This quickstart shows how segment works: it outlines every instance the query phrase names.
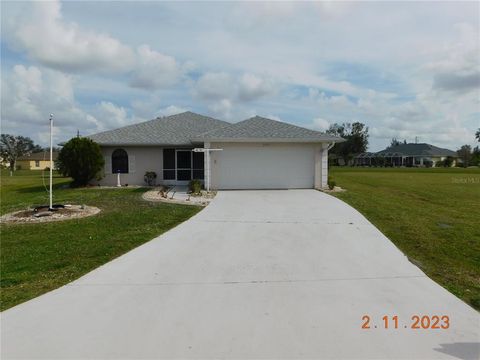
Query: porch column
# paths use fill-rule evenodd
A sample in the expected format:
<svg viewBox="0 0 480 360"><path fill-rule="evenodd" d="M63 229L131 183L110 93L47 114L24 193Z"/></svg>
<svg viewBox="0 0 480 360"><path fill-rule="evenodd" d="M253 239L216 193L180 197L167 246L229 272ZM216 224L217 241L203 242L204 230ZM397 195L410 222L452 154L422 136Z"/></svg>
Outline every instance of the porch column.
<svg viewBox="0 0 480 360"><path fill-rule="evenodd" d="M314 188L319 189L325 188L329 185L327 183L328 181L328 151L329 143L322 143L315 146L315 171Z"/></svg>
<svg viewBox="0 0 480 360"><path fill-rule="evenodd" d="M322 173L321 180L321 184L322 188L327 188L328 186L328 149L330 144L326 143L322 143L322 165L321 170L322 168L321 175Z"/></svg>
<svg viewBox="0 0 480 360"><path fill-rule="evenodd" d="M322 152L323 154L322 148L322 144L316 144L315 147L314 152L315 150L315 155L314 159L315 163L314 168L315 166L314 173L314 188L317 189L321 189L322 187L321 179L322 171Z"/></svg>
<svg viewBox="0 0 480 360"><path fill-rule="evenodd" d="M204 185L206 189L208 185L209 185L211 189L211 165L210 160L211 162L211 157L208 151L206 151L202 154L204 154ZM205 142L204 144L204 148L206 149L210 148L210 142Z"/></svg>

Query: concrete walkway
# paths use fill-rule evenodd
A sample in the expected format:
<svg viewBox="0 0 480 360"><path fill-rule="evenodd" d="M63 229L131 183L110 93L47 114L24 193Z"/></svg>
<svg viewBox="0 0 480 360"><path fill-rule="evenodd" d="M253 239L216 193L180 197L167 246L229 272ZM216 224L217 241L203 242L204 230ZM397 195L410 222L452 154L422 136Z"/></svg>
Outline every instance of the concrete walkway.
<svg viewBox="0 0 480 360"><path fill-rule="evenodd" d="M475 359L479 357L480 317L478 313L428 278L416 267L386 238L359 213L335 198L313 190L255 191L221 192L209 206L193 218L165 234L94 271L66 286L4 312L2 318L2 358L238 358L433 359ZM412 315L449 315L449 329L410 329ZM398 316L400 328L383 329L383 315ZM370 329L361 329L363 315L371 316Z"/></svg>

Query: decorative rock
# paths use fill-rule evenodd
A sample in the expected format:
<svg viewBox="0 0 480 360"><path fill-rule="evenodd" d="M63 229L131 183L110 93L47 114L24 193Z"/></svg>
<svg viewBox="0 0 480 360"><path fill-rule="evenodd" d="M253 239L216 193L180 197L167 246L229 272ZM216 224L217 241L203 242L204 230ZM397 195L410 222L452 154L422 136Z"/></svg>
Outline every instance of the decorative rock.
<svg viewBox="0 0 480 360"><path fill-rule="evenodd" d="M48 222L72 219L76 219L91 216L99 213L100 209L96 207L81 205L70 205L69 207L54 209L57 211L47 211L49 210L35 212L34 209L24 210L18 211L0 216L0 223L35 223Z"/></svg>

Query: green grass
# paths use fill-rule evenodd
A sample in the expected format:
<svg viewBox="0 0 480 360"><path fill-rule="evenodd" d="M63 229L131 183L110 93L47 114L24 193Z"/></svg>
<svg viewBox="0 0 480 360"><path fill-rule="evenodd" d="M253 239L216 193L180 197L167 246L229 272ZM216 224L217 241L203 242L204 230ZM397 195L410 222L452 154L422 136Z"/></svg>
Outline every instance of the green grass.
<svg viewBox="0 0 480 360"><path fill-rule="evenodd" d="M353 168L334 168L330 169L330 174L339 186L348 190L335 195L360 211L389 238L430 277L476 309L480 309L480 169L462 169L458 168L446 169L431 169Z"/></svg>
<svg viewBox="0 0 480 360"><path fill-rule="evenodd" d="M140 198L145 189L137 188L107 189L92 188L68 189L69 180L56 175L54 179L54 203L68 203L83 204L100 207L101 211L98 215L87 218L40 224L1 224L0 262L1 280L1 311L59 287L79 277L97 267L119 256L177 225L197 213L201 208L194 206L146 202ZM1 189L1 214L36 205L48 203L48 196L42 181L41 172L29 171L17 171L13 177L9 177L7 172L2 170Z"/></svg>

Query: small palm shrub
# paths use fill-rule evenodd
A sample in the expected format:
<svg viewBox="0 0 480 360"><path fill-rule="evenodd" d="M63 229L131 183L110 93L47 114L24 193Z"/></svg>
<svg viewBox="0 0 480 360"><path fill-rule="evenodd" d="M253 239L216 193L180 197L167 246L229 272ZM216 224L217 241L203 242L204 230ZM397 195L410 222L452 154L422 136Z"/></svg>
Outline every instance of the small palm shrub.
<svg viewBox="0 0 480 360"><path fill-rule="evenodd" d="M202 185L200 180L196 179L189 181L189 191L193 194L199 194L201 193Z"/></svg>
<svg viewBox="0 0 480 360"><path fill-rule="evenodd" d="M147 185L150 186L154 186L157 176L156 172L151 171L147 171L144 176L144 180Z"/></svg>
<svg viewBox="0 0 480 360"><path fill-rule="evenodd" d="M336 183L330 175L328 178L328 179L327 183L330 190L333 190L336 185Z"/></svg>

